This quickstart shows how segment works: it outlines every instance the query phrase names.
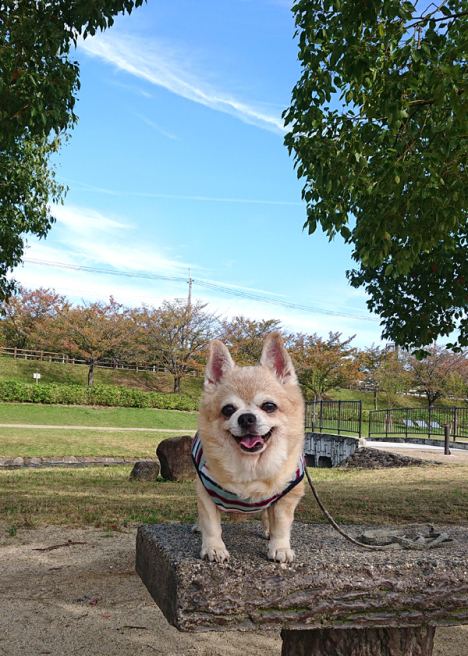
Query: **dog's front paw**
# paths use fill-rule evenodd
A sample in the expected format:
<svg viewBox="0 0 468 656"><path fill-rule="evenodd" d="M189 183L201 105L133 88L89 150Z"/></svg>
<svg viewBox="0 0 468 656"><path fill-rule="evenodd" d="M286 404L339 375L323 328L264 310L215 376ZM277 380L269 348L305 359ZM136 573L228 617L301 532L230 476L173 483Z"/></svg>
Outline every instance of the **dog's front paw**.
<svg viewBox="0 0 468 656"><path fill-rule="evenodd" d="M227 550L224 545L216 546L202 547L200 554L201 558L208 561L221 563L229 561L230 556Z"/></svg>
<svg viewBox="0 0 468 656"><path fill-rule="evenodd" d="M295 559L295 554L293 550L289 548L280 548L270 547L267 554L268 559L278 562L283 563L292 563Z"/></svg>

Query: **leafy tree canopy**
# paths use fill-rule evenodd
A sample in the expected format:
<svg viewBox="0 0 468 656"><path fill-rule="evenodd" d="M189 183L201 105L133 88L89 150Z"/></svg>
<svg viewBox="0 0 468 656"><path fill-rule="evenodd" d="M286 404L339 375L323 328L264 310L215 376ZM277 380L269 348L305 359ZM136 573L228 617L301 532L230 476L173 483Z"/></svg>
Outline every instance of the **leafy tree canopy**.
<svg viewBox="0 0 468 656"><path fill-rule="evenodd" d="M303 76L293 90L292 105L283 115L290 130L284 141L294 155L298 176L306 178L302 194L308 205L306 226L311 234L319 224L330 238L340 234L351 245L359 270L347 273L353 286L364 286L371 297L369 307L383 316L384 336L405 347L420 347L449 332L465 319L468 302L464 280L468 200L465 190L468 182L468 67L468 5L466 0L448 0L421 11L416 4L401 0L298 0L294 6ZM468 344L467 327L453 347Z"/></svg>
<svg viewBox="0 0 468 656"><path fill-rule="evenodd" d="M78 121L74 111L76 96L79 87L79 67L71 58L71 51L80 35L84 38L112 25L116 14L131 11L142 4L143 0L60 0L0 0L0 300L10 295L14 285L6 279L7 273L20 263L24 250L24 235L31 234L45 238L54 220L48 203L62 200L64 188L56 183L48 159L61 143L58 137Z"/></svg>

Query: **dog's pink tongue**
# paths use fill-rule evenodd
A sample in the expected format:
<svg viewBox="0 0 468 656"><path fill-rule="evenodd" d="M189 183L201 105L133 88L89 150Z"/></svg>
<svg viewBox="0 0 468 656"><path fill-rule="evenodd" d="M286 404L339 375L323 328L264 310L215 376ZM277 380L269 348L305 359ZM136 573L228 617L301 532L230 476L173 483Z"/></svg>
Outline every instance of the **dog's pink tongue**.
<svg viewBox="0 0 468 656"><path fill-rule="evenodd" d="M256 435L246 435L248 436L243 437L240 443L242 445L249 449L255 447L258 443L263 444L263 441L261 437Z"/></svg>

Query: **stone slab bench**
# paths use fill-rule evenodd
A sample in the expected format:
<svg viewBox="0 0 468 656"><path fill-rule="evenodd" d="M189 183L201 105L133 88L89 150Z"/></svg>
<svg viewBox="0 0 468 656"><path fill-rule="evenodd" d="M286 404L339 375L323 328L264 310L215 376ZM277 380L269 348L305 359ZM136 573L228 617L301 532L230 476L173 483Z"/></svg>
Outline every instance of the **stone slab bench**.
<svg viewBox="0 0 468 656"><path fill-rule="evenodd" d="M456 542L453 546L421 551L370 552L347 542L329 526L293 524L292 541L297 560L292 564L273 563L266 559L266 541L260 537L260 524L223 524L223 538L231 555L231 562L222 564L204 562L199 557L201 538L187 525L147 525L139 528L137 539L136 571L169 622L182 631L207 631L250 630L282 627L283 656L431 656L435 626L468 624L468 528L448 527L444 528ZM357 537L370 527L348 527L350 535Z"/></svg>

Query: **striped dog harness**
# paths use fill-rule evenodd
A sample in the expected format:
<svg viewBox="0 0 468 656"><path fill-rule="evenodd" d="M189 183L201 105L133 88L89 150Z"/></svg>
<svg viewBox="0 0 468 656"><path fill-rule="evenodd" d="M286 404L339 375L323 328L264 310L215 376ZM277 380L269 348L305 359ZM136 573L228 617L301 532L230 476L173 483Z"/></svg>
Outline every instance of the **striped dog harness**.
<svg viewBox="0 0 468 656"><path fill-rule="evenodd" d="M283 491L268 498L257 501L253 501L249 499L241 499L235 494L226 490L219 485L213 477L208 468L205 461L201 442L197 432L192 444L192 459L198 475L204 487L214 502L221 511L249 514L257 513L269 507L285 495L297 485L304 477L304 473L305 463L304 456L301 457L298 467L292 479Z"/></svg>

